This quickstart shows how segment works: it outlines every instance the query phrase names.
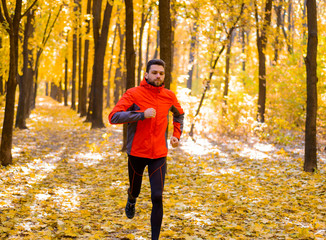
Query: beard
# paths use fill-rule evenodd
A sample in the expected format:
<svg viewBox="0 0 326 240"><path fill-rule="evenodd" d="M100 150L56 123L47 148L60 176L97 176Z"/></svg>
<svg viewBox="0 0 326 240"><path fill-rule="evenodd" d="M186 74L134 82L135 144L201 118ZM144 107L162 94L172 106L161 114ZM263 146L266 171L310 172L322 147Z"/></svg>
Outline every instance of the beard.
<svg viewBox="0 0 326 240"><path fill-rule="evenodd" d="M156 79L150 79L148 78L146 79L148 83L154 86L158 87L162 86L164 81L162 79L158 79L154 78Z"/></svg>

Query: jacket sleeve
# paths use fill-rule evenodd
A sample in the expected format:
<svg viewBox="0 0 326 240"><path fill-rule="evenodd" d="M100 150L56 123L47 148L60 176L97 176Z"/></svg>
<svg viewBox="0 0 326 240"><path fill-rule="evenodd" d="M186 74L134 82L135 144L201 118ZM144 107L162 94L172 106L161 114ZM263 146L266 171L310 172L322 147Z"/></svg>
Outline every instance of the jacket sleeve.
<svg viewBox="0 0 326 240"><path fill-rule="evenodd" d="M139 107L137 107L134 103L133 97L131 91L127 90L118 102L111 112L108 117L111 124L120 124L139 121L140 120L144 120L144 112L140 111Z"/></svg>
<svg viewBox="0 0 326 240"><path fill-rule="evenodd" d="M184 112L174 93L173 94L173 105L170 110L173 114L173 126L174 124L173 136L178 138L179 139L180 139L183 129L184 116Z"/></svg>

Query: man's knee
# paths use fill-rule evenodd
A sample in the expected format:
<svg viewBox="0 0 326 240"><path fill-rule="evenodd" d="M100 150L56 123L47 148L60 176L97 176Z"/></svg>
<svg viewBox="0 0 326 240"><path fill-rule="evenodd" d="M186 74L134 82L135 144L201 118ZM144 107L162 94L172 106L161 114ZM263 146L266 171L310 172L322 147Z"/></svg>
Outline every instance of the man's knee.
<svg viewBox="0 0 326 240"><path fill-rule="evenodd" d="M152 193L151 198L153 203L162 203L162 197L163 199L162 192L155 192L157 193Z"/></svg>

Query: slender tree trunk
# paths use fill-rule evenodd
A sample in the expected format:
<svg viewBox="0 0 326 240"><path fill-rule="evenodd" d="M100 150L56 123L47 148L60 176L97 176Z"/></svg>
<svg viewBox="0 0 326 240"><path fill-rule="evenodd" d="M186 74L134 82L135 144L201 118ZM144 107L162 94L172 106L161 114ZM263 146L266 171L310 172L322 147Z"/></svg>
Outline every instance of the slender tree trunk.
<svg viewBox="0 0 326 240"><path fill-rule="evenodd" d="M137 85L140 85L141 79L142 61L142 39L144 30L144 26L145 26L147 20L144 11L145 11L144 0L143 3L143 7L141 17L141 24L139 32L139 41L138 58L138 66L137 81Z"/></svg>
<svg viewBox="0 0 326 240"><path fill-rule="evenodd" d="M223 101L224 105L223 110L227 110L224 108L227 106L227 102L229 87L229 80L230 64L230 60L231 50L233 39L233 31L230 36L230 38L228 42L226 54L226 58L225 73L224 91L223 92ZM225 112L222 113L225 114Z"/></svg>
<svg viewBox="0 0 326 240"><path fill-rule="evenodd" d="M159 0L159 15L160 37L160 57L164 62L165 60L165 75L164 84L167 89L170 89L170 85L172 77L171 71L172 67L172 55L173 57L172 48L172 29L171 25L170 0Z"/></svg>
<svg viewBox="0 0 326 240"><path fill-rule="evenodd" d="M118 31L119 35L120 42L119 47L119 53L118 66L115 71L114 84L115 85L114 90L114 104L117 104L118 100L119 102L120 94L120 88L121 90L123 85L122 83L124 79L123 80L122 70L124 63L123 53L124 45L124 41L125 35L122 33L120 23L118 23L117 26Z"/></svg>
<svg viewBox="0 0 326 240"><path fill-rule="evenodd" d="M77 112L80 113L81 109L81 101L82 75L82 40L81 27L82 29L81 17L82 9L81 0L78 0L78 103Z"/></svg>
<svg viewBox="0 0 326 240"><path fill-rule="evenodd" d="M271 16L272 4L273 0L267 0L265 8L265 13L263 25L261 29L259 28L258 19L258 11L257 6L255 0L255 13L257 28L257 43L259 63L259 89L258 104L258 108L257 121L263 123L264 123L265 119L265 114L266 92L266 53L267 35L267 31L271 23Z"/></svg>
<svg viewBox="0 0 326 240"><path fill-rule="evenodd" d="M1 96L4 95L4 88L3 85L4 87L3 81L3 77L1 72L0 75L1 73L0 78L0 94ZM3 48L2 43L2 38L0 35L0 50Z"/></svg>
<svg viewBox="0 0 326 240"><path fill-rule="evenodd" d="M85 39L84 48L84 52L83 71L83 79L81 88L80 107L80 116L82 117L86 116L87 112L87 91L88 83L87 85L88 72L88 68L89 48L89 39L87 38ZM87 14L90 14L91 12L91 0L87 0ZM86 31L86 35L88 35L90 31L90 21L88 18L86 21L87 26Z"/></svg>
<svg viewBox="0 0 326 240"><path fill-rule="evenodd" d="M174 68L174 60L175 50L174 52L175 46L175 30L177 27L177 9L176 4L177 6L176 0L170 0L171 2L171 6L170 4L171 10L171 44L172 42L171 49L171 73L173 72ZM171 78L171 84L173 81L172 76Z"/></svg>
<svg viewBox="0 0 326 240"><path fill-rule="evenodd" d="M148 30L147 42L146 47L146 57L145 64L147 64L149 60L149 52L150 48L151 34L150 35L151 29L151 19L152 15L150 15Z"/></svg>
<svg viewBox="0 0 326 240"><path fill-rule="evenodd" d="M68 59L69 58L65 57L65 82L64 87L65 85L64 92L64 106L68 106Z"/></svg>
<svg viewBox="0 0 326 240"><path fill-rule="evenodd" d="M134 22L133 9L133 0L125 0L126 10L126 40L125 44L126 54L126 67L127 73L126 90L135 86L135 60L136 56L134 48L133 35L133 26Z"/></svg>
<svg viewBox="0 0 326 240"><path fill-rule="evenodd" d="M159 58L160 54L159 52L160 44L160 29L157 29L156 40L156 46L153 58L155 58L153 59ZM157 24L159 28L159 20L157 23Z"/></svg>
<svg viewBox="0 0 326 240"><path fill-rule="evenodd" d="M194 69L195 54L197 39L197 34L198 24L196 21L193 26L191 37L190 47L189 58L189 66L187 84L187 88L191 90L192 90L192 85Z"/></svg>
<svg viewBox="0 0 326 240"><path fill-rule="evenodd" d="M125 46L126 52L125 50L126 62L127 75L126 80L126 90L135 86L135 66L136 56L134 48L133 35L134 16L133 13L133 0L125 0L126 12L126 41ZM127 126L128 125L124 124L123 131L123 142L122 151L126 151L127 133Z"/></svg>
<svg viewBox="0 0 326 240"><path fill-rule="evenodd" d="M76 85L77 67L77 43L78 45L77 41L78 23L77 25L76 20L74 20L74 30L73 37L72 56L72 79L71 98L71 108L74 110L76 110ZM75 6L74 8L74 12L77 16L78 8L78 0L74 0Z"/></svg>
<svg viewBox="0 0 326 240"><path fill-rule="evenodd" d="M109 65L108 76L108 83L107 92L106 103L106 107L108 108L110 107L111 93L111 74L113 62L113 58L114 50L116 42L117 28L117 23L114 31L114 35L113 42L111 48L111 57ZM119 10L118 11L119 13Z"/></svg>
<svg viewBox="0 0 326 240"><path fill-rule="evenodd" d="M309 172L315 172L317 169L317 159L316 136L316 124L318 99L317 94L317 54L318 38L317 19L317 15L316 0L307 0L307 7L308 29L308 36L307 55L305 59L306 68L307 90L307 106L306 115L305 138L305 152L304 171Z"/></svg>
<svg viewBox="0 0 326 240"><path fill-rule="evenodd" d="M95 50L94 54L93 77L93 81L94 85L93 92L92 124L91 128L101 128L105 127L103 120L103 85L104 63L104 59L106 50L111 14L113 6L106 0L106 7L104 13L103 23L101 23L101 14L102 0L94 0L93 7L93 23L94 45Z"/></svg>
<svg viewBox="0 0 326 240"><path fill-rule="evenodd" d="M280 43L279 39L280 35L280 29L282 22L282 7L281 3L283 2L279 1L277 6L274 6L274 7L276 14L277 20L276 29L276 33L274 45L274 56L273 63L272 63L274 66L277 65L278 57L279 59Z"/></svg>
<svg viewBox="0 0 326 240"><path fill-rule="evenodd" d="M34 28L32 23L34 18L34 10L32 10L27 13L27 20L25 26L24 34L23 51L23 75L19 79L19 98L15 126L21 129L25 129L27 128L26 124L27 108L29 96L29 92L30 88L29 85L33 83L33 49L30 45L30 39L33 35Z"/></svg>

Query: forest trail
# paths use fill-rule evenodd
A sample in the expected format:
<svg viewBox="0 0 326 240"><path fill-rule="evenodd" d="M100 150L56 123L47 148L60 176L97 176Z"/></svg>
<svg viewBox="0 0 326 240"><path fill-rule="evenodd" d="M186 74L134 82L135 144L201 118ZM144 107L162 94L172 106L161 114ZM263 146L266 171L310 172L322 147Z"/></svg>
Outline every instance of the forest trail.
<svg viewBox="0 0 326 240"><path fill-rule="evenodd" d="M121 126L111 126L105 121L107 127L103 129L90 130L90 124L85 122L72 110L47 97L39 97L36 107L27 123L28 130L14 130L13 149L14 165L0 168L0 239L149 239L151 207L148 174L144 176L142 191L136 207L136 217L131 221L124 216L124 209L128 184L126 155L120 152L121 144ZM311 175L302 171L302 152L295 148L278 148L271 144L264 144L257 141L242 142L234 139L216 138L212 141L200 137L195 144L185 136L179 149L171 149L168 158L168 170L164 195L164 215L161 239L182 239L186 240L215 239L326 239L326 173L325 158L321 157L318 174ZM107 111L103 116L107 120Z"/></svg>

